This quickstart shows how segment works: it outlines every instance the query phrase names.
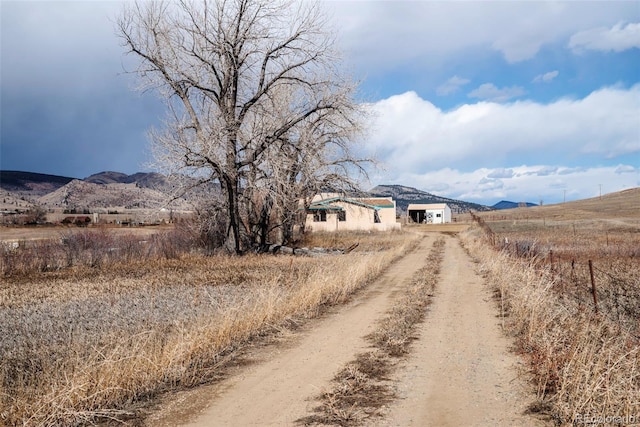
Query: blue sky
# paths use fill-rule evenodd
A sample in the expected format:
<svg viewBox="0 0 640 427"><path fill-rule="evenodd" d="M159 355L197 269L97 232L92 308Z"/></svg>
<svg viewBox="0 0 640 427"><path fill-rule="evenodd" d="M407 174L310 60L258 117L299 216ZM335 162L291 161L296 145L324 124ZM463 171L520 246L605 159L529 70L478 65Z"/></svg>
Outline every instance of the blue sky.
<svg viewBox="0 0 640 427"><path fill-rule="evenodd" d="M403 184L444 196L488 204L503 200L555 203L640 186L640 1L566 2L542 1L325 1L346 65L361 83L360 96L373 113L368 134L360 143L361 153L377 156L382 165L364 187L380 184ZM1 1L0 8L1 23L0 168L82 177L105 170L133 173L146 169L150 157L147 130L159 125L164 113L162 102L152 93L135 92L135 79L123 72L128 62L116 37L113 22L121 5L117 2Z"/></svg>

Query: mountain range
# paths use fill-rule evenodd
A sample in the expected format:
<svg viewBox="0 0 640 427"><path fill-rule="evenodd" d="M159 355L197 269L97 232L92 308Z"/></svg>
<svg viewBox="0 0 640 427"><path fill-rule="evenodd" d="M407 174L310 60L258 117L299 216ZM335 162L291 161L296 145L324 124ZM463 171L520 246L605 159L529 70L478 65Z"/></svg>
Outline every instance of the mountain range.
<svg viewBox="0 0 640 427"><path fill-rule="evenodd" d="M453 213L462 213L470 210L479 211L486 211L492 209L486 206L470 202L462 201L439 196L420 190L410 187L399 185L378 185L369 191L371 196L380 197L392 197L396 202L396 207L399 213L406 213L409 204L421 204L444 203L448 204Z"/></svg>
<svg viewBox="0 0 640 427"><path fill-rule="evenodd" d="M111 171L100 172L83 179L18 171L0 171L0 188L4 204L3 209L10 209L11 205L18 206L18 201L47 208L102 208L121 207L126 209L135 208L157 209L169 207L173 209L190 209L191 205L188 197L172 197L177 187L174 180L155 172L146 173L142 172L130 175ZM502 208L497 206L491 207L469 202L442 197L415 188L399 185L379 185L366 192L365 196L382 197L394 197L399 215L405 212L410 203L448 203L454 213L466 212L470 210L481 211ZM501 205L513 203L513 207L517 207L518 203L502 201Z"/></svg>
<svg viewBox="0 0 640 427"><path fill-rule="evenodd" d="M131 175L115 172L102 172L83 179L18 171L0 171L0 187L2 198L3 209L11 209L12 205L23 209L35 205L50 209L60 208L65 209L75 208L77 209L92 208L155 209L167 208L185 210L193 208L185 197L174 197L177 186L164 175L157 173L138 173Z"/></svg>
<svg viewBox="0 0 640 427"><path fill-rule="evenodd" d="M538 206L537 204L529 202L517 202L519 203L508 201L502 200L492 206L492 209L499 210L507 209L511 209L521 207L531 207Z"/></svg>

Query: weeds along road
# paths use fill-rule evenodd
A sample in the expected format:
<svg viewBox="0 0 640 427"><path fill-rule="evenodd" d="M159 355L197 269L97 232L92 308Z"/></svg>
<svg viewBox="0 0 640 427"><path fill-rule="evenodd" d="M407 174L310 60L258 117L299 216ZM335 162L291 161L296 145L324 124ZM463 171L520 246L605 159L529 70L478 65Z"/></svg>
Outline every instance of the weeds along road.
<svg viewBox="0 0 640 427"><path fill-rule="evenodd" d="M495 307L479 276L474 271L474 265L455 238L446 237L444 258L434 300L409 354L392 375L398 398L385 409L385 417L372 420L370 425L409 426L516 426L535 425L534 420L521 416L528 400L517 377L515 357L508 352L509 342L501 336ZM376 321L384 317L401 291L422 266L438 233L427 234L416 250L396 262L378 279L346 305L307 325L278 344L258 349L250 354L220 382L174 396L170 402L163 403L160 410L146 420L145 424L157 426L294 426L297 420L306 417L318 403L315 399L322 391L328 389L335 374L360 353L367 351L371 347L364 337L376 329Z"/></svg>

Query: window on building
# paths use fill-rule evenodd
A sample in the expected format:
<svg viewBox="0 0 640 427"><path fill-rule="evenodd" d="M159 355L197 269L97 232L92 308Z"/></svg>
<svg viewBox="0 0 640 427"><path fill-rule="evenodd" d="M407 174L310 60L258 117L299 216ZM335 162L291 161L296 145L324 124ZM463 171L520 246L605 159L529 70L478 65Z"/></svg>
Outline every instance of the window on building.
<svg viewBox="0 0 640 427"><path fill-rule="evenodd" d="M442 216L442 214L441 213L437 213L436 216L437 218L441 218Z"/></svg>
<svg viewBox="0 0 640 427"><path fill-rule="evenodd" d="M326 222L327 220L326 211L318 211L314 213L313 220L315 222Z"/></svg>
<svg viewBox="0 0 640 427"><path fill-rule="evenodd" d="M337 211L338 221L342 222L346 221L346 211Z"/></svg>

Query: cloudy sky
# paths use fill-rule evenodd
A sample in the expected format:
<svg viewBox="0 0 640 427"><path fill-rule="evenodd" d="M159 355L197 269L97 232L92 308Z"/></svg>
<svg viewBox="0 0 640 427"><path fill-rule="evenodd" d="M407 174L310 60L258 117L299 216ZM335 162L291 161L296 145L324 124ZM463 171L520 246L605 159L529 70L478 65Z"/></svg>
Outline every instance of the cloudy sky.
<svg viewBox="0 0 640 427"><path fill-rule="evenodd" d="M378 157L384 168L373 172L370 184L403 184L448 197L490 204L503 200L557 203L640 186L640 1L567 1L333 1L324 3L340 31L339 42L352 72L361 80L361 98L374 112L370 132L361 149ZM82 177L105 170L133 173L145 169L150 157L146 132L165 115L161 101L153 94L134 92L135 80L124 72L127 60L115 34L113 22L121 5L117 2L1 1L0 5L1 77L0 168Z"/></svg>

